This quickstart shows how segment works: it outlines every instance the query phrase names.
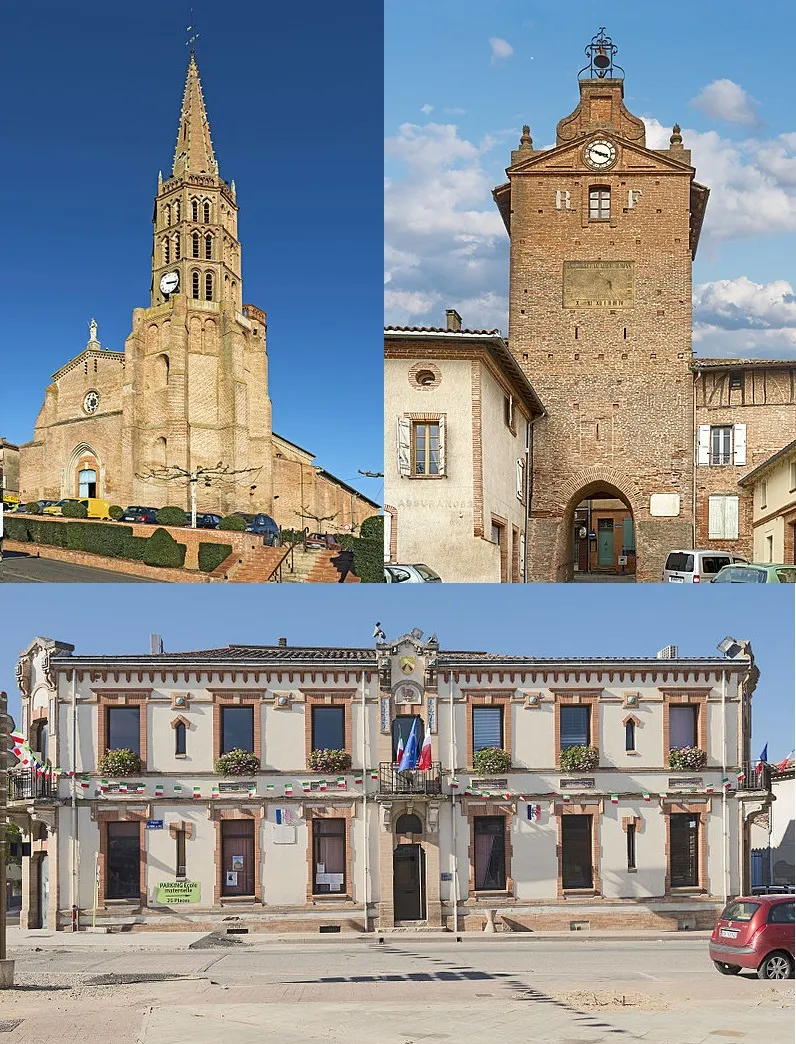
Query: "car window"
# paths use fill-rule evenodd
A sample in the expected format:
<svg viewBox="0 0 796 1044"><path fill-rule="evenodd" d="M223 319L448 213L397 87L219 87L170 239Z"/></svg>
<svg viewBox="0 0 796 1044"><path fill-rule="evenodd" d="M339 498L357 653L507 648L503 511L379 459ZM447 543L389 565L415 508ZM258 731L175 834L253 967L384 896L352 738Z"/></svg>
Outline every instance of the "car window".
<svg viewBox="0 0 796 1044"><path fill-rule="evenodd" d="M734 901L727 905L721 915L721 919L742 922L748 922L759 908L761 904L748 901Z"/></svg>
<svg viewBox="0 0 796 1044"><path fill-rule="evenodd" d="M729 556L717 556L711 555L702 557L702 572L706 574L715 574L723 567L730 564L731 560Z"/></svg>
<svg viewBox="0 0 796 1044"><path fill-rule="evenodd" d="M681 552L673 552L669 554L666 562L665 569L671 571L682 571L686 556Z"/></svg>
<svg viewBox="0 0 796 1044"><path fill-rule="evenodd" d="M393 582L403 582L411 579L411 575L407 570L396 568L390 568L389 572L390 572Z"/></svg>
<svg viewBox="0 0 796 1044"><path fill-rule="evenodd" d="M796 568L782 568L774 571L780 583L796 583Z"/></svg>
<svg viewBox="0 0 796 1044"><path fill-rule="evenodd" d="M424 580L431 581L440 580L439 576L435 572L425 565L421 564L416 564L415 569Z"/></svg>
<svg viewBox="0 0 796 1044"><path fill-rule="evenodd" d="M773 904L769 912L768 919L768 924L794 924L794 900Z"/></svg>

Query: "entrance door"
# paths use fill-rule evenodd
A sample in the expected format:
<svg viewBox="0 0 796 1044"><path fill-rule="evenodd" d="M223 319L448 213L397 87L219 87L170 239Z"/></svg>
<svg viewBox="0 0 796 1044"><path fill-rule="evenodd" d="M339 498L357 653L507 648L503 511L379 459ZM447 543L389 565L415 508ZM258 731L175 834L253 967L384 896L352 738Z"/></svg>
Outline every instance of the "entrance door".
<svg viewBox="0 0 796 1044"><path fill-rule="evenodd" d="M221 825L222 841L222 896L253 896L255 892L254 835L255 824L250 820L223 821Z"/></svg>
<svg viewBox="0 0 796 1044"><path fill-rule="evenodd" d="M82 498L86 497L93 498L97 496L97 478L95 469L83 469L79 471L79 497Z"/></svg>
<svg viewBox="0 0 796 1044"><path fill-rule="evenodd" d="M613 565L614 559L613 547L614 539L613 535L614 525L612 519L598 519L598 559L597 563L599 567L608 567Z"/></svg>
<svg viewBox="0 0 796 1044"><path fill-rule="evenodd" d="M426 920L425 900L425 859L421 844L403 844L397 846L394 851L393 867L394 883L394 920L399 921Z"/></svg>

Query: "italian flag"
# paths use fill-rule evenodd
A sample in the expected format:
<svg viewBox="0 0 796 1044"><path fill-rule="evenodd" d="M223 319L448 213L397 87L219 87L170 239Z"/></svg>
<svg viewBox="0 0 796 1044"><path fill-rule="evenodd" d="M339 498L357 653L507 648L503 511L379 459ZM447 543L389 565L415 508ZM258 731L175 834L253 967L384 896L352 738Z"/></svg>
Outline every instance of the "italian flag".
<svg viewBox="0 0 796 1044"><path fill-rule="evenodd" d="M144 783L138 783L136 786L136 792L139 794L144 794L146 789L146 787Z"/></svg>
<svg viewBox="0 0 796 1044"><path fill-rule="evenodd" d="M99 782L100 791L104 793L108 789L109 785L109 781L102 778Z"/></svg>
<svg viewBox="0 0 796 1044"><path fill-rule="evenodd" d="M519 796L519 801L522 802L526 802L527 798L526 799L526 795L522 794L520 795Z"/></svg>
<svg viewBox="0 0 796 1044"><path fill-rule="evenodd" d="M90 779L80 779L79 784L82 789L88 789L90 786Z"/></svg>
<svg viewBox="0 0 796 1044"><path fill-rule="evenodd" d="M218 798L220 795L220 790L218 785L213 785L211 788L211 798Z"/></svg>
<svg viewBox="0 0 796 1044"><path fill-rule="evenodd" d="M269 793L274 791L274 785L272 784L267 784L266 787L267 792L269 792Z"/></svg>
<svg viewBox="0 0 796 1044"><path fill-rule="evenodd" d="M745 780L745 774L742 770L737 773L737 779L739 783Z"/></svg>
<svg viewBox="0 0 796 1044"><path fill-rule="evenodd" d="M378 780L379 776L378 771L374 769L370 769L370 776L372 780Z"/></svg>
<svg viewBox="0 0 796 1044"><path fill-rule="evenodd" d="M193 786L193 799L197 799L202 797L201 790L201 786Z"/></svg>
<svg viewBox="0 0 796 1044"><path fill-rule="evenodd" d="M155 797L160 797L164 796L164 785L161 783L155 785Z"/></svg>
<svg viewBox="0 0 796 1044"><path fill-rule="evenodd" d="M311 790L310 782L308 781L303 781L302 784L302 789L304 793L309 793Z"/></svg>
<svg viewBox="0 0 796 1044"><path fill-rule="evenodd" d="M564 803L570 803L571 801L571 796L568 794L562 794L562 799Z"/></svg>
<svg viewBox="0 0 796 1044"><path fill-rule="evenodd" d="M706 789L706 792L710 794L714 793L715 789L713 784L708 784L705 789Z"/></svg>
<svg viewBox="0 0 796 1044"><path fill-rule="evenodd" d="M452 777L449 784L451 788L455 790L459 788L459 784L458 780L454 777Z"/></svg>
<svg viewBox="0 0 796 1044"><path fill-rule="evenodd" d="M363 783L363 775L361 774L356 774L354 779L355 785L362 785Z"/></svg>
<svg viewBox="0 0 796 1044"><path fill-rule="evenodd" d="M395 759L395 764L400 765L403 755L404 751L404 741L402 736L399 736Z"/></svg>
<svg viewBox="0 0 796 1044"><path fill-rule="evenodd" d="M617 803L618 805L618 794L611 794L610 799L611 797L611 803L616 805Z"/></svg>
<svg viewBox="0 0 796 1044"><path fill-rule="evenodd" d="M121 794L128 794L128 785L125 783L120 783L119 785L118 792Z"/></svg>
<svg viewBox="0 0 796 1044"><path fill-rule="evenodd" d="M510 800L512 795L509 793L504 793L504 799L506 800Z"/></svg>
<svg viewBox="0 0 796 1044"><path fill-rule="evenodd" d="M643 796L643 800L646 802L650 802L650 793L646 792L644 792L642 796Z"/></svg>
<svg viewBox="0 0 796 1044"><path fill-rule="evenodd" d="M292 796L293 792L293 785L294 784L290 783L285 784L284 792L286 796Z"/></svg>
<svg viewBox="0 0 796 1044"><path fill-rule="evenodd" d="M338 789L345 790L347 786L346 782L345 777L339 776L336 781Z"/></svg>
<svg viewBox="0 0 796 1044"><path fill-rule="evenodd" d="M419 758L416 766L418 770L427 770L431 768L432 762L431 733L426 733Z"/></svg>
<svg viewBox="0 0 796 1044"><path fill-rule="evenodd" d="M256 796L257 792L257 788L255 783L253 786L249 787L248 792L248 797L252 797Z"/></svg>
<svg viewBox="0 0 796 1044"><path fill-rule="evenodd" d="M181 794L183 789L182 785L178 784L174 784L173 786L173 790L175 794L179 795Z"/></svg>
<svg viewBox="0 0 796 1044"><path fill-rule="evenodd" d="M722 784L724 789L727 790L731 788L731 784L729 779L727 778L729 777L723 777L722 780Z"/></svg>
<svg viewBox="0 0 796 1044"><path fill-rule="evenodd" d="M325 780L321 780L319 784L319 790L322 791L327 791L328 787L327 781Z"/></svg>
<svg viewBox="0 0 796 1044"><path fill-rule="evenodd" d="M483 791L481 795L484 799L490 799L492 795L490 791Z"/></svg>

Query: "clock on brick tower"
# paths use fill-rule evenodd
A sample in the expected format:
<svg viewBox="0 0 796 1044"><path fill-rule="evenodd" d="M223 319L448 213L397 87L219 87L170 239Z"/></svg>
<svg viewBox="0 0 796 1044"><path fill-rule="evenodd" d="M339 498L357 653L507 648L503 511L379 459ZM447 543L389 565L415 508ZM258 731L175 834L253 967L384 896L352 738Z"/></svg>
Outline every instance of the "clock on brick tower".
<svg viewBox="0 0 796 1044"><path fill-rule="evenodd" d="M529 579L566 581L579 571L638 574L639 579L659 579L667 550L692 546L693 507L692 500L693 424L691 358L691 271L709 190L699 184L676 125L667 148L648 148L644 123L624 107L624 71L615 63L616 47L602 29L586 49L588 63L579 75L579 103L573 112L558 122L555 147L536 150L527 125L507 169L508 181L492 193L511 239L509 344L548 412L534 427L533 486L528 537Z"/></svg>

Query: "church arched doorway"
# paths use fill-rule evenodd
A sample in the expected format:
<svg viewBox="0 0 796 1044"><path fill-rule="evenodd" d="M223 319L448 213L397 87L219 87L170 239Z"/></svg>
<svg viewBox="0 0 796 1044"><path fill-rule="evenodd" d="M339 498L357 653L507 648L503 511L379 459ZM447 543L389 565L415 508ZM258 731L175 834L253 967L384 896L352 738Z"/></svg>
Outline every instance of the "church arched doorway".
<svg viewBox="0 0 796 1044"><path fill-rule="evenodd" d="M78 494L81 498L86 497L93 498L97 496L97 474L96 469L83 467L78 474Z"/></svg>
<svg viewBox="0 0 796 1044"><path fill-rule="evenodd" d="M626 494L615 486L606 482L594 482L583 488L571 497L566 512L565 527L568 538L569 580L583 581L604 578L634 578L637 570L636 521L632 504Z"/></svg>
<svg viewBox="0 0 796 1044"><path fill-rule="evenodd" d="M89 497L101 497L103 484L102 475L102 469L98 456L92 448L85 443L78 446L73 450L66 470L63 496L84 498Z"/></svg>

